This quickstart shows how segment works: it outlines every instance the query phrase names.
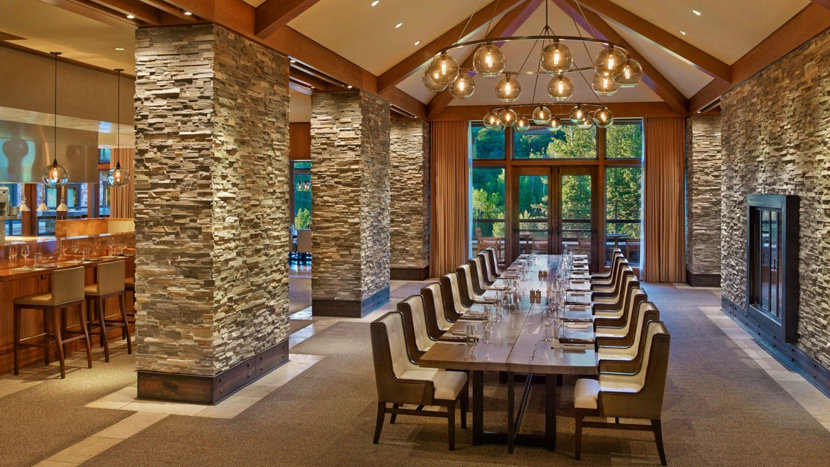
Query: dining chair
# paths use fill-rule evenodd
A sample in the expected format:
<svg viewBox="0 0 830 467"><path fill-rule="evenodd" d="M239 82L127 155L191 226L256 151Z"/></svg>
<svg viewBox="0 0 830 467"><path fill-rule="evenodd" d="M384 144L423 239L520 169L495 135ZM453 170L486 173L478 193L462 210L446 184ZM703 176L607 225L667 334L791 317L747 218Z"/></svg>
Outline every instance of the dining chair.
<svg viewBox="0 0 830 467"><path fill-rule="evenodd" d="M653 321L648 324L644 354L639 370L633 374L599 374L597 379L580 378L576 382L574 390L575 442L575 459L581 459L582 441L583 428L602 428L653 431L660 460L662 465L667 465L662 438L661 417L667 374L670 346L670 335L663 322ZM619 423L620 418L650 420L650 425L627 423ZM593 421L583 421L586 416L614 418L617 422Z"/></svg>
<svg viewBox="0 0 830 467"><path fill-rule="evenodd" d="M497 280L498 276L493 272L490 254L490 250L485 250L479 253L478 253L477 257L481 258L482 262L483 275L485 278L485 282L491 285Z"/></svg>
<svg viewBox="0 0 830 467"><path fill-rule="evenodd" d="M632 326L632 322L637 315L639 310L640 304L647 299L647 295L639 286L639 284L635 284L626 295L624 306L625 310L621 318L610 318L599 316L594 318L594 332L596 337L603 337L621 339L623 344L629 344L633 338L635 330Z"/></svg>
<svg viewBox="0 0 830 467"><path fill-rule="evenodd" d="M110 356L108 337L108 328L122 328L122 338L126 333L127 353L132 354L132 346L129 334L129 323L126 311L125 273L126 269L125 261L103 262L96 267L96 283L85 286L84 291L87 306L90 332L93 327L97 327L99 331L99 343L104 347L105 362L109 362ZM107 298L115 298L118 302L119 316L117 320L107 319L106 306Z"/></svg>
<svg viewBox="0 0 830 467"><path fill-rule="evenodd" d="M624 277L619 295L612 299L596 301L593 304L594 319L595 325L606 326L619 326L623 325L626 318L626 312L634 289L640 287L640 283L633 274L627 274Z"/></svg>
<svg viewBox="0 0 830 467"><path fill-rule="evenodd" d="M495 250L491 247L485 250L490 258L490 264L491 272L495 277L499 277L503 272L500 267L498 260L498 256Z"/></svg>
<svg viewBox="0 0 830 467"><path fill-rule="evenodd" d="M633 271L628 264L627 260L621 260L619 263L611 282L607 285L599 286L591 284L592 298L608 298L615 295L620 284L624 271Z"/></svg>
<svg viewBox="0 0 830 467"><path fill-rule="evenodd" d="M490 281L487 275L486 264L485 266L483 255L480 254L473 257L469 262L470 266L476 271L474 275L477 279L477 283L482 293L490 288L494 281L496 280Z"/></svg>
<svg viewBox="0 0 830 467"><path fill-rule="evenodd" d="M614 278L618 270L624 262L627 264L627 260L623 257L621 253L616 253L612 258L611 263L611 267L609 270L609 278L598 278L592 275L591 281L592 289L596 288L598 291L602 291L613 285Z"/></svg>
<svg viewBox="0 0 830 467"><path fill-rule="evenodd" d="M84 291L85 271L83 267L53 270L51 274L51 289L49 293L36 294L15 298L13 302L14 375L19 374L19 355L20 347L42 347L44 351L44 364L49 365L50 336L54 342L60 365L61 378L65 378L64 345L79 340L84 340L87 355L88 367L92 369L91 349L84 303ZM43 333L35 336L21 337L21 314L24 309L41 310L43 318ZM66 313L68 309L77 309L81 331L67 330ZM42 337L42 343L30 343L26 341ZM48 333L50 320L53 327L53 334Z"/></svg>
<svg viewBox="0 0 830 467"><path fill-rule="evenodd" d="M444 297L445 311L450 321L457 321L469 308L469 306L464 306L460 289L460 282L456 272L451 272L439 278L439 283L442 288L442 296Z"/></svg>
<svg viewBox="0 0 830 467"><path fill-rule="evenodd" d="M397 415L410 415L448 418L448 441L450 451L455 449L455 419L456 403L460 402L462 428L466 428L466 414L469 402L468 395L467 375L462 372L423 368L414 364L407 352L405 341L404 320L400 312L390 312L371 323L370 327L373 359L378 397L376 425L373 440L374 444L378 444L386 413L392 414L390 422L394 423ZM426 409L433 406L447 407L445 411ZM416 405L415 409L401 408L405 404Z"/></svg>
<svg viewBox="0 0 830 467"><path fill-rule="evenodd" d="M484 298L481 294L476 292L473 278L474 270L468 262L458 267L456 271L459 280L458 281L460 292L462 305L468 308L475 304L484 304L491 303L492 301Z"/></svg>
<svg viewBox="0 0 830 467"><path fill-rule="evenodd" d="M438 283L432 283L422 288L420 292L423 298L425 311L428 319L428 323L434 326L438 332L443 333L449 331L453 323L448 321L445 310L445 304L441 285Z"/></svg>
<svg viewBox="0 0 830 467"><path fill-rule="evenodd" d="M397 311L402 314L404 321L405 334L407 346L409 349L409 354L413 357L415 364L419 361L421 356L429 350L443 333L439 331L431 333L426 316L423 297L420 295L413 295L397 303Z"/></svg>
<svg viewBox="0 0 830 467"><path fill-rule="evenodd" d="M635 331L629 341L628 336L620 337L596 337L598 367L598 373L615 373L632 374L636 372L640 365L644 351L648 325L653 321L659 321L659 311L652 302L644 301L639 304L637 312L632 322L632 327Z"/></svg>
<svg viewBox="0 0 830 467"><path fill-rule="evenodd" d="M592 283L595 282L603 284L607 284L613 276L613 264L617 256L621 256L622 254L619 248L613 249L611 254L612 262L612 268L606 271L602 272L592 273Z"/></svg>

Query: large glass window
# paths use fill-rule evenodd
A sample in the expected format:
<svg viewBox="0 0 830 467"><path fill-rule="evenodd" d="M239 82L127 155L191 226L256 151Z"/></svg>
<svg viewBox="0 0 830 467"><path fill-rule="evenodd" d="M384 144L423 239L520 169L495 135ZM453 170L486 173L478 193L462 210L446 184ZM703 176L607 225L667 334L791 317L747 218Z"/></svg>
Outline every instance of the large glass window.
<svg viewBox="0 0 830 467"><path fill-rule="evenodd" d="M294 216L293 223L295 229L311 229L312 194L311 189L311 161L293 161L293 181L294 185L293 194Z"/></svg>
<svg viewBox="0 0 830 467"><path fill-rule="evenodd" d="M505 236L505 169L493 167L471 167L471 184L472 234L471 245L474 253L492 246L496 251L499 259L503 259Z"/></svg>
<svg viewBox="0 0 830 467"><path fill-rule="evenodd" d="M8 193L9 199L8 204L10 213L12 212L12 208L18 208L20 203L23 184L2 184L1 186L8 188ZM22 235L22 224L20 218L19 218L5 220L6 235Z"/></svg>
<svg viewBox="0 0 830 467"><path fill-rule="evenodd" d="M546 127L534 127L522 133L514 132L513 140L514 144L513 158L518 159L597 159L597 135L595 129L580 129L567 123L555 131L551 131Z"/></svg>
<svg viewBox="0 0 830 467"><path fill-rule="evenodd" d="M485 129L482 123L471 123L470 141L471 155L472 159L505 159L505 132Z"/></svg>
<svg viewBox="0 0 830 467"><path fill-rule="evenodd" d="M643 155L643 129L642 120L638 119L634 120L615 120L613 124L606 129L606 159L642 159Z"/></svg>
<svg viewBox="0 0 830 467"><path fill-rule="evenodd" d="M642 244L642 180L643 172L642 167L621 166L606 168L605 194L606 214L606 258L610 258L610 249L617 245L621 249L632 265L639 265L641 256Z"/></svg>
<svg viewBox="0 0 830 467"><path fill-rule="evenodd" d="M111 199L110 197L112 188L108 181L108 170L99 171L99 183L97 184L99 204L98 209L98 217L109 217L111 213Z"/></svg>

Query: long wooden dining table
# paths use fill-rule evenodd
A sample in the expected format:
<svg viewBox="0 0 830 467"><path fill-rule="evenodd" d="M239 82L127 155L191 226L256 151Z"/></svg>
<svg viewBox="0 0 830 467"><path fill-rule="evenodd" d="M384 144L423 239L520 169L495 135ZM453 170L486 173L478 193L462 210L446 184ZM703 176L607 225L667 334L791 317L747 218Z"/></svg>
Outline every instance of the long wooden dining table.
<svg viewBox="0 0 830 467"><path fill-rule="evenodd" d="M493 285L494 289L504 288L518 262L527 264L528 272L515 278L518 282L518 298L515 306L505 313L503 322L493 324L490 340L479 339L476 345L452 342L436 342L420 359L420 366L467 371L472 373L473 444L494 443L506 443L509 452L513 452L514 444L541 445L555 451L556 434L557 375L597 375L597 356L592 344L577 348L565 348L555 340L551 342L543 340L543 314L545 307L545 292L549 278L555 277L560 261L559 255L522 255ZM484 372L504 372L507 378L507 401L506 432L484 432ZM544 435L520 433L521 422L531 390L535 374L544 378L545 429ZM472 325L476 336L483 336L484 321L459 319L447 333L459 334ZM516 375L525 375L523 391L517 408L515 402ZM530 302L530 290L542 290L541 303ZM489 289L483 297L495 300L497 292ZM539 277L538 270L547 271L547 278ZM574 334L585 335L585 330L574 330ZM570 331L565 327L563 336L568 337Z"/></svg>

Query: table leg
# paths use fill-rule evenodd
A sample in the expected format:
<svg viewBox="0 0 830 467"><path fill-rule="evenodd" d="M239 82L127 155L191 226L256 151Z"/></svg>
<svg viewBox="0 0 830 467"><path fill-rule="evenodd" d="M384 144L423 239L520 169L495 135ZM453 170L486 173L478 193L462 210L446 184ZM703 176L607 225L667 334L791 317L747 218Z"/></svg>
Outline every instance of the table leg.
<svg viewBox="0 0 830 467"><path fill-rule="evenodd" d="M514 449L515 431L514 418L515 420L514 407L514 374L511 372L507 372L507 394L508 398L507 401L508 405L507 410L507 428L508 426L507 440L508 452L513 453Z"/></svg>
<svg viewBox="0 0 830 467"><path fill-rule="evenodd" d="M483 371L472 371L473 381L473 411L472 415L473 421L473 444L478 445L483 444L484 440L483 429Z"/></svg>
<svg viewBox="0 0 830 467"><path fill-rule="evenodd" d="M545 444L549 450L556 450L556 419L557 397L557 376L549 374L545 376Z"/></svg>

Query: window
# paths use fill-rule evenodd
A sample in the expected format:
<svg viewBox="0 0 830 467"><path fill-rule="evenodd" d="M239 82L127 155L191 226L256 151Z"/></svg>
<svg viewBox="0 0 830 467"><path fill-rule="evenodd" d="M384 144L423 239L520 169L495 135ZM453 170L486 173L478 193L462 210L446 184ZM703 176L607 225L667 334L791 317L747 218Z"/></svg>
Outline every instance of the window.
<svg viewBox="0 0 830 467"><path fill-rule="evenodd" d="M111 187L108 182L107 176L108 174L108 170L99 170L99 181L97 185L99 203L98 212L98 217L109 217L111 213L111 197L110 199L111 191Z"/></svg>
<svg viewBox="0 0 830 467"><path fill-rule="evenodd" d="M293 161L293 203L294 213L293 224L295 229L311 229L312 196L311 185L311 161Z"/></svg>
<svg viewBox="0 0 830 467"><path fill-rule="evenodd" d="M514 150L513 159L597 159L597 134L595 129L581 129L569 124L565 124L555 131L551 131L546 127L534 127L522 133L513 132Z"/></svg>
<svg viewBox="0 0 830 467"><path fill-rule="evenodd" d="M642 214L642 180L643 172L642 167L622 166L606 168L605 190L606 220L606 260L610 260L610 251L616 245L620 247L632 266L640 264L642 237L641 232Z"/></svg>
<svg viewBox="0 0 830 467"><path fill-rule="evenodd" d="M9 202L8 200L9 211L11 212L13 208L19 208L23 184L2 184L1 186L8 188ZM6 235L22 235L22 221L18 218L5 220Z"/></svg>
<svg viewBox="0 0 830 467"><path fill-rule="evenodd" d="M505 159L505 131L487 130L480 121L471 123L470 140L471 155L472 159Z"/></svg>
<svg viewBox="0 0 830 467"><path fill-rule="evenodd" d="M501 167L471 167L471 208L472 212L471 247L474 253L492 246L496 251L500 260L504 252L505 228L505 169Z"/></svg>
<svg viewBox="0 0 830 467"><path fill-rule="evenodd" d="M101 147L98 151L98 164L110 164L111 160L111 149L106 147Z"/></svg>
<svg viewBox="0 0 830 467"><path fill-rule="evenodd" d="M643 127L642 120L617 120L606 129L606 159L636 159L641 160L643 157Z"/></svg>

